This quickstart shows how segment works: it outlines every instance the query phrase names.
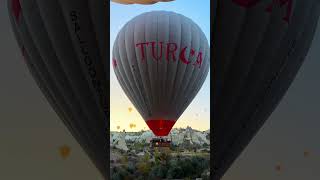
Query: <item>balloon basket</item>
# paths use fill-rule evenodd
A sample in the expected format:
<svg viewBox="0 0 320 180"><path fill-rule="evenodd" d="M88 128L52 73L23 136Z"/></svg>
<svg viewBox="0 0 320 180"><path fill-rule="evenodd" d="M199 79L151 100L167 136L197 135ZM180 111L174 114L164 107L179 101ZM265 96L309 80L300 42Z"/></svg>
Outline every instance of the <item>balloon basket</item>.
<svg viewBox="0 0 320 180"><path fill-rule="evenodd" d="M159 137L155 137L157 138L152 138L150 141L150 148L170 148L171 146L171 140L167 138Z"/></svg>

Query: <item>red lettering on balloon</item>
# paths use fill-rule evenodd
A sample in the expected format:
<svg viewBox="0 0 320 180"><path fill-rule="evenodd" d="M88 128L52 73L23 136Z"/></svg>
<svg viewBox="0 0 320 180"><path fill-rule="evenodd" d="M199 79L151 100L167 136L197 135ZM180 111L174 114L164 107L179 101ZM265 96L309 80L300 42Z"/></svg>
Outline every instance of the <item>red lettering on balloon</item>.
<svg viewBox="0 0 320 180"><path fill-rule="evenodd" d="M156 61L160 60L163 56L164 53L166 53L166 61L169 62L170 58L174 61L178 60L175 58L177 58L175 54L178 49L177 43L174 43L170 42L165 44L164 42L157 42L151 41L153 42L146 42L138 43L134 46L139 49L140 47L141 57L143 59L147 58L146 57L145 53L146 55L145 49L145 47L147 51L152 51L150 52L152 55L152 59L156 60ZM188 48L188 46L184 46L179 53L179 57L178 57L180 61L187 65L192 63L194 66L197 65L201 66L203 60L202 57L202 52L197 53L193 48L190 48L189 57L192 57L197 55L196 61L194 63L186 57L186 51ZM159 49L156 45L160 46L160 54L156 51ZM114 58L113 61L113 65L116 66L116 62ZM148 45L151 45L151 49L146 47L148 47ZM167 46L166 48L163 46ZM166 50L166 52L163 51Z"/></svg>
<svg viewBox="0 0 320 180"><path fill-rule="evenodd" d="M282 6L286 5L286 14L284 18L283 16L283 20L288 23L290 19L290 17L292 13L292 9L293 1L291 0L272 0L272 1L268 7L266 9L267 12L272 12L272 9L275 4L280 5L280 7L284 7ZM238 5L242 7L249 8L250 8L256 5L261 0L233 0L231 1Z"/></svg>
<svg viewBox="0 0 320 180"><path fill-rule="evenodd" d="M188 64L191 62L187 60L185 56L185 54L187 47L184 47L181 51L179 57L179 58L184 64Z"/></svg>
<svg viewBox="0 0 320 180"><path fill-rule="evenodd" d="M177 44L175 43L167 43L167 47L166 60L169 61L169 57L170 53L171 53L173 61L177 60L176 59L175 54L174 54L177 49ZM172 44L173 46L174 44L173 48L174 46L174 49L171 49Z"/></svg>
<svg viewBox="0 0 320 180"><path fill-rule="evenodd" d="M13 14L15 17L16 21L18 21L21 13L21 6L19 0L14 0L10 1L12 2L12 10Z"/></svg>
<svg viewBox="0 0 320 180"><path fill-rule="evenodd" d="M136 44L136 47L140 46L141 53L142 59L143 61L145 59L144 46L145 44L146 46L150 43L148 42L144 42L146 43L140 43Z"/></svg>
<svg viewBox="0 0 320 180"><path fill-rule="evenodd" d="M191 49L190 54L190 56L194 56L195 54L195 50L193 49Z"/></svg>
<svg viewBox="0 0 320 180"><path fill-rule="evenodd" d="M113 67L115 68L117 65L116 59L113 59L112 62Z"/></svg>
<svg viewBox="0 0 320 180"><path fill-rule="evenodd" d="M286 14L284 18L283 16L283 20L287 22L289 22L290 17L292 12L292 2L293 4L292 0L273 0L271 4L266 8L266 11L270 13L272 12L273 5L275 4L279 4L281 8L282 7L285 5L286 5Z"/></svg>
<svg viewBox="0 0 320 180"><path fill-rule="evenodd" d="M160 46L160 57L156 57L155 53L156 54L155 50L156 52L156 45L155 47L156 42L151 42L152 46L152 55L155 60L158 60L162 58L163 44L163 42L159 42Z"/></svg>
<svg viewBox="0 0 320 180"><path fill-rule="evenodd" d="M197 59L196 62L192 65L199 65L199 69L201 67L202 61L202 52L199 52L198 57L197 55Z"/></svg>

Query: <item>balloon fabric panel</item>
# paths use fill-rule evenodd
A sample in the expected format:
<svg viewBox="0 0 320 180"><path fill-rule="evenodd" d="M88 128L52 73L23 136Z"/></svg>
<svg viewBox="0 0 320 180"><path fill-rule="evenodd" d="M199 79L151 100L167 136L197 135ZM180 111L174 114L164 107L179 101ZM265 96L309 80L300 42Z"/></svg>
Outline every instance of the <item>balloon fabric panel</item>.
<svg viewBox="0 0 320 180"><path fill-rule="evenodd" d="M8 0L11 23L18 43L23 53L27 65L32 75L43 93L54 110L100 171L106 178L108 177L107 160L107 140L106 132L108 124L107 120L108 114L108 98L106 95L106 72L105 61L101 58L106 56L105 51L101 51L106 48L106 42L102 42L106 37L105 33L102 33L105 29L102 22L100 25L96 17L106 13L103 4L100 4L85 0L76 1L72 0L66 1L52 1L32 0L28 1Z"/></svg>
<svg viewBox="0 0 320 180"><path fill-rule="evenodd" d="M217 11L214 19L215 25L213 31L214 53L215 57L213 66L214 88L213 116L215 131L214 142L215 146L214 155L214 179L220 179L226 171L258 131L276 107L289 87L303 62L312 41L319 15L319 1L293 1L289 0L273 1L261 1L231 0L229 1L220 1L215 4Z"/></svg>

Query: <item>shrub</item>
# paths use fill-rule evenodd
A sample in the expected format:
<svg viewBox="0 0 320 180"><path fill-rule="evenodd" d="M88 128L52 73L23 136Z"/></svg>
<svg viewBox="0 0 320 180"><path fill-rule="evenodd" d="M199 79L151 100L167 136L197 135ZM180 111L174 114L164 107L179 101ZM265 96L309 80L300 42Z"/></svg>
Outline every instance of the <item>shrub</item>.
<svg viewBox="0 0 320 180"><path fill-rule="evenodd" d="M151 170L149 174L149 179L167 178L165 177L167 177L167 173L168 169L165 165L157 165L159 166L154 166Z"/></svg>
<svg viewBox="0 0 320 180"><path fill-rule="evenodd" d="M121 180L128 179L129 175L129 173L124 169L120 167L116 168L113 168L111 172L111 180Z"/></svg>

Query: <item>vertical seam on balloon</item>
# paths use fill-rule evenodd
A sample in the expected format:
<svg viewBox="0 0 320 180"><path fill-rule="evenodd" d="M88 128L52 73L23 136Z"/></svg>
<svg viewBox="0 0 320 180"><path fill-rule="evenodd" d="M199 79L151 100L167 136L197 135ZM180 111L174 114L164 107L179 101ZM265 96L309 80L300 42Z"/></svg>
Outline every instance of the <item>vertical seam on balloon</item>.
<svg viewBox="0 0 320 180"><path fill-rule="evenodd" d="M106 67L106 63L104 62L107 60L102 58L104 57L102 52L102 50L101 52L100 42L98 39L99 34L97 32L96 26L94 22L93 12L91 10L90 6L92 6L92 4L89 4L89 0L88 3L88 8L87 6L89 17L89 22L92 28L92 32L94 39L93 37L96 47L94 48L96 51L96 56L101 60L97 60L96 63L96 68L94 69L98 69L98 72L101 71L101 73L96 73L103 77L99 77L99 75L97 75L97 79L101 82L103 83L107 83L109 81L105 78L107 73L105 70L105 68L98 68L101 67ZM96 97L94 98L93 98L96 104L101 107L101 111L102 111L105 117L103 118L105 119L109 117L110 117L110 112L108 116L108 113L106 111L106 106L108 106L109 102L106 102L107 95L100 95L95 88L92 82L90 82L89 85L90 90L94 92ZM102 94L105 94L107 92L106 87L107 89L106 85L101 85L102 89ZM105 123L105 127L103 127L107 130L108 123Z"/></svg>
<svg viewBox="0 0 320 180"><path fill-rule="evenodd" d="M185 97L188 95L190 96L190 92L192 92L192 88L199 78L200 78L201 74L201 70L202 70L206 67L204 66L203 66L198 69L198 70L194 67L193 66L192 73L192 77L187 83L186 87L178 99L182 98L182 101L178 104L177 109L177 110L182 108L186 102L188 98ZM201 42L202 34L200 34L199 30L198 26L194 25L193 24L191 28L192 36L192 41L196 36L199 40L199 44L198 51L200 50L201 46ZM194 33L195 30L197 30L199 31L196 31L197 34Z"/></svg>
<svg viewBox="0 0 320 180"><path fill-rule="evenodd" d="M154 112L154 108L153 110L154 104L154 96L152 88L152 84L149 71L150 71L149 68L148 64L147 53L145 55L145 58L146 56L145 62L141 62L141 63L145 63L146 71L146 75L147 83L149 83L149 88L151 89L149 89L151 94L150 95L150 107L151 111L149 113L148 111L147 117L153 116ZM146 17L147 17L149 13L145 13L144 17L143 15L144 23L144 27L143 25L144 31L144 40L146 41L147 37L146 39L146 31L147 33L146 29L147 23ZM145 52L148 52L147 51L147 47L142 50L146 50Z"/></svg>
<svg viewBox="0 0 320 180"><path fill-rule="evenodd" d="M115 41L113 49L113 56L115 56L118 60L120 63L118 67L114 69L116 76L119 81L120 86L124 89L125 93L127 96L132 102L132 104L136 105L136 109L137 108L139 112L143 110L142 109L139 104L135 97L136 97L133 93L132 89L131 88L127 83L128 81L127 82L124 76L120 69L122 68L121 60L120 55L118 44L119 35L118 35Z"/></svg>
<svg viewBox="0 0 320 180"><path fill-rule="evenodd" d="M116 46L118 47L118 52L117 52L119 56L118 65L120 76L118 77L123 77L124 81L123 81L126 85L128 87L129 91L128 91L129 93L132 92L133 96L132 96L139 105L141 109L142 110L143 110L141 106L141 102L140 104L139 99L136 99L137 97L136 93L131 86L130 82L125 72L125 70L122 64L122 60L121 56L120 47L119 40L120 42L121 31L123 31L123 28L119 33L117 38L115 42L116 42Z"/></svg>
<svg viewBox="0 0 320 180"><path fill-rule="evenodd" d="M191 73L192 75L189 77L192 77L188 81L184 81L186 82L184 88L183 87L182 91L178 91L181 92L177 95L176 99L178 100L176 107L176 111L180 111L181 107L184 102L184 99L186 95L186 88L187 90L190 83L193 76L192 76L194 72L195 72L195 70L194 66L192 66ZM194 40L195 35L194 34L194 28L193 30L194 26L193 23L190 19L189 21L191 22L190 28L191 36L190 44L190 48L192 48ZM179 116L179 113L177 113L176 116ZM200 48L200 42L199 44L199 50ZM181 80L184 80L184 76L183 79ZM181 101L181 102L179 101L180 99Z"/></svg>
<svg viewBox="0 0 320 180"><path fill-rule="evenodd" d="M26 29L28 32L28 27L26 25ZM22 15L21 20L23 17ZM33 40L32 43L34 43ZM47 71L46 71L47 73L49 72ZM41 59L40 55L39 56ZM29 36L31 36L30 34ZM26 31L26 33L27 33L27 32ZM31 40L32 40L32 39L31 38ZM35 46L35 48L36 48L36 47ZM30 64L31 64L31 63L30 62ZM62 118L62 120L63 120L63 119Z"/></svg>
<svg viewBox="0 0 320 180"><path fill-rule="evenodd" d="M158 58L157 61L157 74L158 78L157 87L158 101L157 99L158 104L157 105L161 112L162 112L163 114L164 110L163 106L161 102L161 97L163 97L162 77L162 73L161 75L162 70L162 66L161 66L163 54L163 43L161 46L162 49L160 49L161 54L161 58ZM159 14L157 17L156 39L157 37L156 45L157 43L157 57L159 54L159 41L161 41L160 37L159 39L160 34L159 29L160 25ZM160 10L160 16L162 12Z"/></svg>
<svg viewBox="0 0 320 180"><path fill-rule="evenodd" d="M147 67L150 68L148 72L149 72L148 76L150 80L151 84L152 100L152 104L151 104L153 112L152 115L153 116L157 115L158 117L157 101L156 86L157 82L155 70L156 65L154 65L154 60L152 59L152 55L149 54L151 56L149 60L148 58L148 53L146 53L147 58L146 61ZM153 37L155 32L153 32L154 23L153 20L154 17L152 13L150 12L145 16L149 19L144 22L146 22L146 26L144 27L149 27L148 31L146 31L145 35L149 33L153 36L149 36L152 41L154 37ZM146 52L148 52L147 48L149 48L146 45ZM149 52L150 54L150 51Z"/></svg>
<svg viewBox="0 0 320 180"><path fill-rule="evenodd" d="M186 79L188 76L187 71L189 72L191 67L191 71L193 71L193 66L189 67L191 66L186 65L185 69L184 70L183 76L182 78L177 92L181 92L183 89L184 91L184 87L188 84L183 82L190 82ZM191 33L190 34L190 41L189 46L190 44L190 49L192 49L192 29L191 24L194 23L190 20L188 20L192 23L188 25L187 28ZM178 100L180 99L178 97L183 94L176 94L174 98L173 97L173 101ZM188 60L190 57L190 53L188 53ZM184 21L186 21L185 19ZM190 75L189 77L191 77Z"/></svg>
<svg viewBox="0 0 320 180"><path fill-rule="evenodd" d="M190 94L188 93L190 97L195 97L200 90L202 86L206 79L206 76L209 70L208 63L210 61L207 61L203 63L204 67L198 74L198 75L197 79L193 82L196 83L198 82L199 84L198 86L194 87L195 88L191 90ZM191 102L192 102L193 98L187 98L181 105L180 111L181 115L183 112ZM206 60L208 54L206 54L204 60ZM206 48L205 46L204 48Z"/></svg>
<svg viewBox="0 0 320 180"><path fill-rule="evenodd" d="M184 81L185 76L188 65L187 67L187 64L185 68L182 76L183 76L181 80L180 79L180 83L179 87L176 87L175 89L175 93L172 94L170 105L172 107L176 107L172 104L174 103L178 104L179 103L179 98L177 97L183 93L180 94L179 92L181 92L181 87L183 83L183 82L187 82L188 81ZM183 22L185 22L185 20L183 19L181 19L181 35L183 32ZM182 38L181 36L180 47L180 51L178 52L181 52L182 44ZM192 47L192 38L190 38L190 50ZM174 82L174 87L176 86L176 82ZM178 117L178 114L176 113L175 116ZM190 54L190 52L188 55L188 59ZM179 59L178 61L180 61L180 56ZM177 70L176 75L178 71L179 70ZM176 111L175 109L174 112L176 112ZM178 102L175 101L177 101L178 99ZM192 32L191 33L192 35ZM179 67L179 64L178 65Z"/></svg>
<svg viewBox="0 0 320 180"><path fill-rule="evenodd" d="M229 107L227 112L224 112L224 115L228 115L236 113L234 107L234 103L235 105L238 101L239 103L239 98L241 98L241 95L244 89L247 88L248 80L249 76L252 71L252 66L253 68L256 62L255 59L257 58L258 52L262 47L264 41L266 37L265 36L268 32L269 29L270 31L270 26L271 26L274 19L271 14L269 14L268 23L264 28L264 31L262 35L263 37L260 41L256 49L257 50L252 53L255 53L250 63L251 63L250 68L249 66L246 73L247 74L243 76L242 82L239 86L238 90L236 91L234 90L233 92L237 93L231 96L234 98L228 100L232 100L229 105L228 107ZM235 52L229 62L229 66L233 64L234 60L237 59L237 54L239 47L237 46L236 45ZM225 77L225 81L228 81L229 77L228 72L227 72ZM223 126L222 128L221 126L221 131L225 131L223 130L227 127L225 126ZM243 30L242 28L241 33L244 33L244 29ZM236 123L242 123L238 121L237 121ZM226 95L227 94L224 94L224 98ZM248 22L244 23L247 24L248 24ZM223 94L224 93L220 94L223 95ZM227 124L226 122L225 125Z"/></svg>
<svg viewBox="0 0 320 180"><path fill-rule="evenodd" d="M236 27L240 29L237 32L236 38L234 41L233 47L229 57L230 58L224 59L225 61L226 62L222 64L224 64L222 69L218 71L220 71L220 79L219 77L220 87L221 87L218 95L216 95L216 98L219 100L224 91L224 85L225 87L224 81L225 83L224 79L228 78L226 77L228 73L228 68L231 62L231 60L235 53L236 49L239 45L241 43L240 41L240 37L243 32L244 27L246 24L246 22L248 14L248 10L246 10L243 17L240 19L242 23L239 23L239 26Z"/></svg>
<svg viewBox="0 0 320 180"><path fill-rule="evenodd" d="M140 91L141 91L141 87L140 85L139 78L136 77L137 74L139 75L140 72L138 73L135 73L133 69L130 68L132 67L129 61L136 61L136 55L131 59L128 58L127 44L126 37L125 39L124 37L125 41L125 46L127 57L128 62L130 70L133 76L132 76L139 90ZM137 108L139 112L143 112L144 110L142 103L139 103L139 100L133 100L131 103ZM127 35L128 28L131 28L130 25L134 27L134 23L128 22L124 28L125 34L125 38ZM133 34L133 39L131 43L134 43L134 31L130 32ZM128 95L130 100L136 96ZM131 45L133 44L129 44L129 46ZM131 94L130 92L127 93ZM135 54L135 49L134 52ZM140 92L138 93L141 94ZM134 64L133 62L132 64ZM139 67L138 68L139 70Z"/></svg>
<svg viewBox="0 0 320 180"><path fill-rule="evenodd" d="M148 88L148 80L150 79L143 77L145 78L142 78L143 72L143 66L141 70L139 64L139 63L143 63L144 62L139 62L137 55L136 50L134 50L134 54L138 70L138 73L137 73L139 77L137 78L140 79L143 86L144 87L142 87L145 92L146 96L147 100L147 105L146 109L148 112L152 111L150 109L151 100L150 102L150 96L148 90L149 86ZM134 22L133 27L133 46L135 46L136 39L135 34L136 22ZM147 116L143 110L141 108L141 111L144 119ZM146 82L144 81L145 79L146 81Z"/></svg>
<svg viewBox="0 0 320 180"><path fill-rule="evenodd" d="M263 47L263 43L266 39L267 38L266 35L269 31L270 33L270 26L271 26L273 21L272 20L272 16L270 13L269 17L271 17L268 20L268 25L264 28L266 29L263 36L265 36L264 37L259 45L256 50L256 55L255 53L254 59L257 59L259 54L259 53ZM255 65L257 62L254 60L251 65L251 68L249 69L245 79L243 81L244 85L240 88L238 92L243 92L249 88L248 84L250 79L249 77L251 77L250 74L252 74L254 70L252 69L256 66ZM238 93L238 94L235 98L234 104L239 104L244 97L243 97L240 95L244 93ZM236 114L237 113L234 105L233 106L232 104L230 112L231 111L230 115L231 113L237 117L238 117L242 114L239 115L239 114L235 115ZM240 120L239 124L243 123ZM286 36L284 35L283 35L282 38Z"/></svg>
<svg viewBox="0 0 320 180"><path fill-rule="evenodd" d="M221 78L222 88L222 90L220 94L219 95L219 99L221 99L223 97L231 98L225 93L229 91L224 89L227 87L225 86L230 82L228 81L230 78L230 65L232 68L232 65L234 62L235 57L238 55L238 50L241 45L242 41L241 40L242 35L246 33L246 28L245 28L249 22L249 20L248 16L250 10L245 10L244 17L241 21L242 22L239 29L237 39L234 41L237 42L233 45L235 45L232 50L232 54L231 54L229 59L228 59L227 63L225 63ZM222 115L225 116L225 114L229 114L229 112L225 111L224 111ZM220 127L221 131L223 131L224 127ZM228 110L230 106L228 103Z"/></svg>
<svg viewBox="0 0 320 180"><path fill-rule="evenodd" d="M166 88L166 93L169 88L169 82L168 82L170 77L169 76L169 70L170 64L170 60L167 60L166 65L166 78L165 82ZM171 30L170 32L171 27L170 20L171 16L169 13L168 18L168 40L170 43L170 34ZM168 96L165 96L165 103L166 105L169 104L170 100L169 100ZM169 112L170 111L170 107L166 106L165 111L165 112Z"/></svg>
<svg viewBox="0 0 320 180"><path fill-rule="evenodd" d="M94 92L94 94L95 94L93 98L90 98L93 103L99 107L101 107L97 110L103 112L104 116L103 114L104 119L107 115L106 112L104 108L105 104L103 103L104 101L100 96L94 86L93 83L88 80L87 79L88 85L87 84L89 91ZM102 58L102 54L99 47L97 47L99 43L96 38L97 38L97 34L94 28L90 29L89 31L90 37L93 37L95 43L93 43L94 48L91 49L96 50L92 52L95 54L100 61L97 62L101 62ZM100 82L103 83L107 83L107 79L103 78L106 74L104 70L104 68L99 68L99 63L95 63L94 69L95 69L97 74L99 74L103 77L99 77L99 75L97 75L96 79ZM89 5L88 3L86 7L85 7L88 12L89 17L88 19L88 23L90 26L91 27L95 27L93 22L92 19L92 14L89 7ZM86 76L86 71L82 70L82 68L81 67L81 71L84 75L85 78ZM103 121L102 122L105 129L106 129L107 124ZM102 94L107 92L106 91L105 88L101 88L103 92L102 93ZM81 63L78 64L81 66ZM102 63L103 65L106 63Z"/></svg>
<svg viewBox="0 0 320 180"><path fill-rule="evenodd" d="M175 74L173 82L171 94L168 96L170 97L169 102L168 104L171 109L173 108L172 103L175 103L173 102L174 100L174 96L176 92L177 94L176 84L178 72L180 72L180 59L178 56L175 72ZM179 47L180 47L178 52L181 52L182 40L182 34L181 36L182 30L182 21L183 21L180 15L176 14L175 15L177 18L178 16L180 27L180 32L175 32L178 36L180 33L180 42ZM172 111L175 112L175 110Z"/></svg>
<svg viewBox="0 0 320 180"><path fill-rule="evenodd" d="M148 44L146 47L146 63L148 68L150 68L148 72L149 73L148 76L150 78L151 86L152 102L151 107L152 105L152 110L154 110L152 116L153 116L158 113L157 104L157 94L156 90L157 82L157 77L155 72L157 69L156 65L154 65L154 61L152 58L152 54L149 60L148 53L149 52L147 48L148 48ZM149 19L145 21L146 23L146 27L149 27L148 31L146 31L145 35L148 33L150 33L149 35L152 42L154 39L154 32L155 34L153 27L154 29L154 15L150 12L145 16ZM151 34L151 37L150 35Z"/></svg>
<svg viewBox="0 0 320 180"><path fill-rule="evenodd" d="M43 19L40 12L39 8L37 5L38 9L38 12L40 16L39 17L41 18L41 22L43 25ZM56 86L59 91L61 91L59 87L57 86L61 85L59 83L55 83ZM53 79L54 79L49 71L48 69L48 76ZM71 102L67 103L68 108L71 104L69 103ZM44 63L43 63L46 68L47 68L47 65ZM90 139L88 140L92 139L88 136L86 136ZM40 52L39 54L42 59L43 59L41 56ZM76 100L77 101L78 101L77 97ZM47 39L50 40L50 38ZM45 30L45 25L44 28ZM38 49L37 46L36 48ZM47 35L48 37L48 34ZM56 57L56 54L55 55Z"/></svg>
<svg viewBox="0 0 320 180"><path fill-rule="evenodd" d="M205 61L202 67L203 69L198 70L198 72L197 76L192 85L194 87L194 83L199 83L201 84L197 87L195 87L196 88L190 90L190 96L193 97L191 96L195 97L200 90L206 78L207 74L209 70L209 65L208 67L209 62L210 61L205 59L208 59L208 53L206 53L204 57L205 57L204 60ZM188 104L192 102L193 99L187 99L187 100L183 102L180 112L181 113L185 110ZM203 33L201 37L200 38L206 39ZM207 44L206 43L204 49L208 50ZM201 45L199 45L199 49L200 49ZM194 70L196 69L195 67ZM187 94L189 94L188 92Z"/></svg>
<svg viewBox="0 0 320 180"><path fill-rule="evenodd" d="M45 90L43 89L48 89L44 83L46 81L43 81L42 80L42 76L36 71L36 67L29 61L29 54L28 52L24 52L26 53L26 57L25 58L27 59L26 64L28 67L30 72L34 78L37 84L41 90L45 95L47 94L51 96L51 98L50 98L53 104L55 98L54 98L49 94L51 94L49 90ZM11 15L9 15L13 30L14 33L19 46L21 46L23 43L23 41L21 37L19 36L22 36L21 32L18 31L17 25L13 20ZM25 47L25 51L27 51L27 49L29 48ZM54 109L57 113L58 114L59 114L56 109ZM20 18L23 19L23 16ZM43 83L40 83L41 80L42 82ZM50 101L49 98L48 101ZM47 92L49 93L44 93ZM43 84L41 85L39 84Z"/></svg>
<svg viewBox="0 0 320 180"><path fill-rule="evenodd" d="M66 66L61 62L60 56L59 58L58 52L54 51L53 51L57 60L59 60L57 64L58 65L61 72L63 72L65 81L68 82L69 85L72 89L72 91L77 102L79 102L79 107L84 110L83 111L88 119L92 118L92 114L90 110L87 110L86 105L86 104L82 102L82 100L81 96L78 91L74 88L72 88L75 83L72 83L72 80L69 79L67 71L64 67ZM72 42L73 40L71 36L72 36L67 25L68 25L66 18L62 18L62 20L63 24L68 28L65 28L66 33L70 35L69 39L72 44L71 47L72 50L76 51L76 47L74 46ZM47 30L46 29L47 38L51 45L50 46L55 50L54 42L53 41ZM42 18L42 22L44 29L48 28L45 23L43 16L41 13L39 6L38 9L39 13L41 20ZM99 106L101 105L99 101L99 99L94 97L92 100L90 97L91 102L95 105ZM91 82L87 81L87 79L85 79L88 84L84 86L87 87L90 92L94 92L95 94L95 90L91 87ZM77 62L77 66L80 67L79 73L81 73L84 78L86 78L84 69L82 70L80 62ZM94 129L98 128L102 125L101 121L95 121L94 125ZM56 3L57 6L60 6L60 12L62 17L64 17L62 7L60 3ZM77 59L78 55L76 53L74 54ZM96 134L98 136L102 134ZM90 22L90 17L89 20Z"/></svg>
<svg viewBox="0 0 320 180"><path fill-rule="evenodd" d="M94 16L93 18L93 13L94 13L89 6L93 6L91 4L90 5L88 0L88 9L89 13L88 13L90 17L91 23L93 28L93 32L95 39L96 45L97 43L99 47L100 44L99 43L97 30L94 21L93 23ZM104 56L102 50L101 52L101 48L98 47L97 49L99 56L102 61L101 63L105 66L106 66L106 62L105 64L106 59L103 59ZM106 75L107 72L104 71L104 68L100 69L104 72L101 73L104 75ZM100 101L100 99L98 96L98 101ZM107 114L106 115L107 117Z"/></svg>
<svg viewBox="0 0 320 180"><path fill-rule="evenodd" d="M173 73L171 74L174 74L174 77L171 77L169 82L170 82L169 86L169 90L167 96L168 100L167 104L169 109L168 112L172 112L173 111L170 106L172 100L171 97L172 99L172 94L174 94L175 88L174 90L176 78L177 77L177 73L179 69L179 58L174 61L174 59L171 65L171 67L175 66L175 69L173 69ZM177 20L179 16L176 14L172 14L174 21L178 21ZM180 34L180 40L181 38L181 33L173 32L174 33ZM170 59L168 62L169 65L170 61ZM170 30L169 33L171 34ZM173 38L174 40L174 37ZM181 42L180 43L181 45ZM178 48L177 49L178 51ZM169 60L169 57L168 58Z"/></svg>
<svg viewBox="0 0 320 180"><path fill-rule="evenodd" d="M42 58L40 55L39 53L39 59L40 58ZM49 72L47 70L46 72L49 74ZM37 50L35 46L34 46L36 50ZM36 52L40 53L38 51ZM49 78L51 78L50 76ZM30 34L30 36L31 36L31 35ZM32 40L32 39L31 38L31 40ZM63 120L63 119L62 118L62 120Z"/></svg>
<svg viewBox="0 0 320 180"><path fill-rule="evenodd" d="M157 76L156 81L157 79L156 88L156 92L157 96L156 103L158 105L156 105L159 110L162 113L163 110L161 106L160 105L160 98L162 97L161 94L161 90L160 92L161 87L161 83L160 79L161 75L159 73L159 61L162 59L157 59L156 62L156 67L157 65L156 70L157 70L156 73L156 78ZM157 15L156 18L156 26L157 24L156 31L156 42L157 52L156 56L158 56L159 52L159 28L158 30L159 26L159 15ZM161 54L163 50L164 49L162 49ZM162 46L161 48L163 48Z"/></svg>
<svg viewBox="0 0 320 180"><path fill-rule="evenodd" d="M85 136L88 141L87 144L88 142L90 146L86 146L88 147L92 146L93 148L92 152L97 150L95 145L91 144L91 142L94 142L90 137L89 133L85 133ZM61 11L58 12L60 12L62 17L64 17L62 9L63 9L61 4L59 3L61 2L56 2L57 6L59 6ZM80 102L78 97L77 97L75 93L73 93L74 99L71 101L77 100L75 101ZM81 133L84 128L85 130L87 129L82 127L84 126L80 125L82 123L77 123L77 126L81 128ZM65 75L66 77L66 73L63 69L61 64L59 63L60 68L61 68ZM64 103L68 106L74 104L69 101L69 103ZM64 24L67 25L66 18L63 18ZM89 151L88 155L89 153L90 155L91 150L88 148L84 150ZM72 110L71 111L73 115L72 116L77 113ZM51 43L51 40L48 34L48 39ZM68 79L68 78L64 77L68 82L70 81ZM60 88L58 87L57 88L60 92ZM90 127L91 131L88 132L92 132L92 127L91 129ZM68 29L66 29L68 33L69 33ZM56 54L56 56L58 60L58 56ZM82 106L80 105L78 106L82 108ZM71 86L71 84L69 83L70 88ZM88 117L87 113L85 116ZM86 120L90 118L85 118ZM39 13L41 16L40 10ZM84 137L82 136L80 135L80 137ZM74 49L73 45L72 48ZM72 40L71 37L70 40ZM72 109L71 107L69 108ZM45 25L44 27L46 27ZM91 155L92 157L92 154Z"/></svg>
<svg viewBox="0 0 320 180"><path fill-rule="evenodd" d="M162 64L163 62L161 69L162 67L163 72L162 85L162 93L161 97L163 97L162 101L163 109L163 110L166 114L168 111L166 96L167 85L168 69L168 62L166 60L164 53L162 59L161 58ZM164 13L163 16L166 17L162 19L165 19L163 27L164 26L166 26L164 33L164 39L169 41L170 23L170 16L168 14ZM164 43L166 43L165 41Z"/></svg>
<svg viewBox="0 0 320 180"><path fill-rule="evenodd" d="M165 110L165 106L161 100L162 97L165 96L165 88L163 82L163 74L164 76L163 70L163 64L161 63L165 63L164 54L165 54L163 48L163 44L161 44L161 50L160 52L162 53L161 56L162 57L157 60L157 73L159 76L160 77L158 83L158 91L159 95L158 100L158 106L163 114L164 112L166 118L168 116L166 111ZM157 56L159 53L159 41L163 42L161 43L166 43L162 41L160 37L160 32L159 28L165 28L160 25L162 25L164 26L161 22L159 18L159 16L157 16ZM162 16L164 16L165 15L159 14ZM164 17L160 17L162 18ZM160 64L159 62L160 60ZM162 38L163 40L163 37Z"/></svg>
<svg viewBox="0 0 320 180"><path fill-rule="evenodd" d="M228 68L236 55L237 50L241 43L241 36L245 31L245 27L248 23L248 16L249 10L245 10L244 15L245 16L241 18L241 25L239 25L239 29L237 33L237 37L235 41L234 45L232 49L232 53L226 62L223 69L222 70L219 79L221 83L220 94L216 96L216 102L219 102L221 98L226 96L225 91L226 80L228 80L228 76L229 72ZM219 127L219 131L224 131L225 127L226 126L221 126L223 127ZM223 111L223 116L227 113ZM221 108L221 105L220 106Z"/></svg>
<svg viewBox="0 0 320 180"><path fill-rule="evenodd" d="M112 68L114 69L114 74L115 72L116 77L119 81L120 86L125 89L125 94L132 94L130 93L129 92L129 88L124 79L122 76L122 74L120 70L121 66L121 64L118 64L117 67ZM114 44L113 45L113 51L112 49L113 53L112 58L116 58L118 60L116 61L121 61L119 53L118 46L118 36L120 35L118 35L115 40ZM132 96L131 96L129 97L134 97Z"/></svg>
<svg viewBox="0 0 320 180"><path fill-rule="evenodd" d="M137 90L139 95L140 95L140 99L141 103L145 106L142 106L142 108L143 112L146 108L147 110L147 105L144 98L145 97L141 94L141 92L142 94L140 85L137 81L137 79L133 71L132 70L129 60L127 48L126 44L127 44L126 36L127 36L126 30L128 30L129 24L129 22L124 28L124 46L126 47L123 47L127 50L125 52L126 56L126 60L128 61L124 62L125 64L126 62L129 68L129 74L130 72L129 76L131 75L133 79L134 82L132 82L135 86Z"/></svg>
<svg viewBox="0 0 320 180"><path fill-rule="evenodd" d="M141 85L142 85L140 74L140 72L136 72L131 69L131 66L129 62L128 62L130 70L133 76L134 81L135 81L136 86L138 89L138 93L139 93L141 97L140 101L144 104L141 104L142 107L141 108L142 111L147 110L148 110L148 106L144 95L142 94L145 94L143 85L142 87ZM136 60L137 57L136 56L135 49L134 52L134 59L129 59L127 55L127 60L129 61L136 61L138 63ZM129 22L125 28L127 30L128 30L130 24L134 25L133 23ZM126 38L124 38L125 40L125 47L126 45ZM134 42L134 34L133 36L133 44ZM140 76L137 79L136 75ZM127 31L125 31L125 37L127 33L126 33ZM132 32L133 34L135 33L133 32ZM126 54L128 54L127 51ZM139 65L138 68L139 70ZM129 45L130 47L130 44Z"/></svg>

